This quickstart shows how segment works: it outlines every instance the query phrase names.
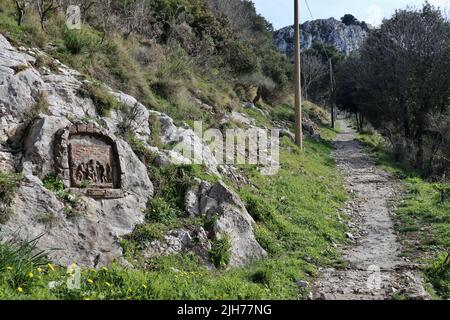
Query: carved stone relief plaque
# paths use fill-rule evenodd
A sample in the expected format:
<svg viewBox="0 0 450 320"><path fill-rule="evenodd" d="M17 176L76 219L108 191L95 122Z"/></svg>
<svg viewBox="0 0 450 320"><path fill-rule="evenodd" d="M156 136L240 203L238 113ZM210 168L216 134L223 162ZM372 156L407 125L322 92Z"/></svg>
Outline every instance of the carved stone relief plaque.
<svg viewBox="0 0 450 320"><path fill-rule="evenodd" d="M95 127L91 124L76 124L59 131L55 143L55 162L57 175L59 180L63 181L65 186L73 191L95 198L118 198L124 196L121 189L121 174L120 163L116 143L106 134L100 129Z"/></svg>

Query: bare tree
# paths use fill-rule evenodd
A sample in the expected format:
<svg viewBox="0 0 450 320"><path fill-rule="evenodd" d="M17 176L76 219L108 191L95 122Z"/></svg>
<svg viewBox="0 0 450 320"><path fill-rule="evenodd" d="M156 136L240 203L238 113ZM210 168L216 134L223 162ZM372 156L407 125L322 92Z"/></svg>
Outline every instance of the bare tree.
<svg viewBox="0 0 450 320"><path fill-rule="evenodd" d="M327 72L327 67L320 58L313 54L307 53L302 56L302 67L303 87L303 91L306 99L308 99L308 94L311 87L314 84L325 76Z"/></svg>
<svg viewBox="0 0 450 320"><path fill-rule="evenodd" d="M29 4L29 0L15 0L16 9L17 15L17 22L19 26L22 24L22 21L25 14L27 8Z"/></svg>
<svg viewBox="0 0 450 320"><path fill-rule="evenodd" d="M113 0L99 0L97 3L96 9L95 13L98 18L99 22L99 27L102 31L103 34L102 37L101 43L103 43L107 33L111 31L112 26L112 22L113 22L115 17L114 12L114 10L112 4Z"/></svg>
<svg viewBox="0 0 450 320"><path fill-rule="evenodd" d="M124 5L125 23L125 37L127 38L133 34L137 32L141 32L146 23L147 18L146 11L146 0L138 0L129 5Z"/></svg>
<svg viewBox="0 0 450 320"><path fill-rule="evenodd" d="M35 2L39 16L42 30L45 30L45 23L51 13L54 13L60 6L60 2L57 0L35 0Z"/></svg>

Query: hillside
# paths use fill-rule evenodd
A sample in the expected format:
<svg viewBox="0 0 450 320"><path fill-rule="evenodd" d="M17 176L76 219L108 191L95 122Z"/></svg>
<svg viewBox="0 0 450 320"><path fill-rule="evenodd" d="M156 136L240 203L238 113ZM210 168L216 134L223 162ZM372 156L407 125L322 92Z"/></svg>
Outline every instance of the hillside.
<svg viewBox="0 0 450 320"><path fill-rule="evenodd" d="M333 46L337 48L339 52L347 56L352 52L357 50L365 40L368 30L359 25L347 25L333 18L328 19L320 19L306 22L301 25L301 50L307 50L311 48L315 42ZM293 26L288 26L274 32L274 44L281 52L289 56L293 54L294 50L294 30Z"/></svg>
<svg viewBox="0 0 450 320"><path fill-rule="evenodd" d="M429 299L449 298L448 184L445 180L448 160L437 160L431 152L447 157L448 134L446 80L439 71L434 73L442 80L429 85L439 100L418 99L424 87L418 85L417 70L410 69L407 83L379 70L370 50L379 50L378 35L390 37L390 20L381 28L368 33L362 23L348 25L334 20L311 21L303 26L306 52L303 64L304 95L303 110L304 150L300 150L294 141L293 68L288 56L292 41L289 28L275 34L284 55L273 43L274 31L270 23L257 13L252 1L230 0L109 0L92 3L81 0L71 1L81 6L80 29L67 24L67 1L19 2L9 0L0 2L0 299L135 300L168 299ZM397 105L409 103L405 112L414 129L434 120L439 129L422 130L424 140L405 137L405 147L416 152L399 153L388 134L401 127L395 120ZM447 70L447 37L432 52L432 70ZM439 32L448 30L448 22L424 5L424 13L405 14L407 20L430 14L438 21ZM335 95L328 95L328 58L330 54L338 84ZM430 174L407 165L420 150L431 170ZM407 52L391 50L383 58L404 66L396 57L417 58L409 47ZM333 130L326 106L331 99L342 109ZM381 79L387 74L391 81L380 81L378 96L367 94L373 73ZM435 118L421 117L410 107L425 107L416 101L426 101ZM405 85L413 100L395 100ZM380 115L370 109L384 104L393 111ZM438 147L422 147L439 131ZM432 19L416 19L425 30ZM369 59L368 68L361 68L362 59ZM423 43L436 38L425 33ZM48 10L39 10L39 3L46 3ZM346 56L357 49L362 55ZM330 46L313 45L319 40Z"/></svg>
<svg viewBox="0 0 450 320"><path fill-rule="evenodd" d="M294 299L308 296L308 289L302 283L311 282L320 266L330 265L339 254L333 245L344 242L344 224L338 220L338 209L347 198L331 157L331 147L328 141L335 133L326 127L328 114L318 107L305 102L305 128L312 135L305 140L306 151L301 153L291 140L293 109L288 95L281 100L269 90L281 90L283 83L263 76L271 68L260 61L250 77L221 66L222 79L210 78L220 63L206 70L183 48L163 41L145 42L145 34L127 38L119 30L103 39L100 32L86 23L80 31L65 30L62 18L57 11L49 17L43 31L37 21L35 12L29 10L20 27L14 19L14 7L2 4L0 20L1 130L0 186L1 194L1 267L0 298L116 299L237 298L277 298ZM278 126L284 130L280 146L281 167L275 176L262 175L262 165L238 166L218 163L192 126L194 120L205 120L207 128L218 124L222 129ZM74 263L81 268L81 288L75 291L64 286L48 289L47 282L66 280L69 265L69 277L77 272ZM194 143L193 159L186 158L177 147ZM273 56L282 65L284 60L273 48ZM202 157L203 165L191 164L197 157ZM187 11L196 8L200 1L186 7ZM268 87L257 86L260 77ZM97 160L85 160L88 154Z"/></svg>

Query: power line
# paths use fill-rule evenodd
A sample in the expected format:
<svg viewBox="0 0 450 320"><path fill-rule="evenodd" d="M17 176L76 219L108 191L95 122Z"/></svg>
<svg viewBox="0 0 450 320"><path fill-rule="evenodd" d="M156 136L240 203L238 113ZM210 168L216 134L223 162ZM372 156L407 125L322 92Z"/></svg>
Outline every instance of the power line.
<svg viewBox="0 0 450 320"><path fill-rule="evenodd" d="M308 2L308 0L305 0L305 1L307 8L312 20L316 20L315 19L313 16L310 6ZM318 42L321 44L323 51L325 54L327 58L328 61L330 58L327 52L323 43L322 42Z"/></svg>
<svg viewBox="0 0 450 320"><path fill-rule="evenodd" d="M334 95L336 86L334 74L333 69L333 65L332 60L329 56L323 42L319 42L322 47L323 52L325 55L329 63L330 73L330 98L331 118L331 125L334 130L335 119L334 111ZM308 0L305 0L306 5L312 20L315 20L312 13L311 9L309 5Z"/></svg>

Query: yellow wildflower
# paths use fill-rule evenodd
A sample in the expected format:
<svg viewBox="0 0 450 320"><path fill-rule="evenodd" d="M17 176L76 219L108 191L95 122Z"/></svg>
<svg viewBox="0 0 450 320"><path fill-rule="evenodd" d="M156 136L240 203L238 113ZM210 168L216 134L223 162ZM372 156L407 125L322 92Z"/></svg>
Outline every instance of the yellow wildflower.
<svg viewBox="0 0 450 320"><path fill-rule="evenodd" d="M19 287L18 286L17 290L19 293L23 293L23 288Z"/></svg>
<svg viewBox="0 0 450 320"><path fill-rule="evenodd" d="M43 270L42 268L38 267L37 270L40 274Z"/></svg>
<svg viewBox="0 0 450 320"><path fill-rule="evenodd" d="M88 283L93 284L94 282L92 279L88 279L87 281Z"/></svg>
<svg viewBox="0 0 450 320"><path fill-rule="evenodd" d="M33 278L34 274L31 272L29 272L28 275L29 278Z"/></svg>
<svg viewBox="0 0 450 320"><path fill-rule="evenodd" d="M49 263L48 263L47 267L48 265L48 267L51 271L55 271L55 269L53 265Z"/></svg>
<svg viewBox="0 0 450 320"><path fill-rule="evenodd" d="M144 284L141 286L145 289L147 289L147 285L145 284Z"/></svg>

